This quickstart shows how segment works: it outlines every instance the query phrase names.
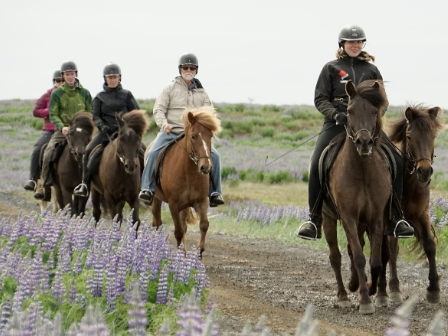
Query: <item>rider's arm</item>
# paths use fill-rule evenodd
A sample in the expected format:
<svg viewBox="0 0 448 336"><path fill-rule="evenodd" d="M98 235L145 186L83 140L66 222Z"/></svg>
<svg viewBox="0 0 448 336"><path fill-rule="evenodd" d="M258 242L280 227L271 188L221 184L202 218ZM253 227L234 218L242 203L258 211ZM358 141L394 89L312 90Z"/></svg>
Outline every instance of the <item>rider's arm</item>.
<svg viewBox="0 0 448 336"><path fill-rule="evenodd" d="M34 117L41 118L43 118L48 117L49 113L48 101L51 95L47 92L39 98L36 102L34 106L33 113Z"/></svg>
<svg viewBox="0 0 448 336"><path fill-rule="evenodd" d="M136 109L140 109L138 102L136 100L131 92L129 90L127 97L126 106L127 104L127 111L131 111Z"/></svg>
<svg viewBox="0 0 448 336"><path fill-rule="evenodd" d="M333 106L332 101L333 96L333 88L331 75L327 64L322 70L320 74L316 85L314 102L317 110L329 119L331 119L338 109Z"/></svg>
<svg viewBox="0 0 448 336"><path fill-rule="evenodd" d="M97 96L96 96L93 101L93 106L92 110L93 120L95 124L99 129L100 127L100 125L104 124L104 122L101 118L101 107L102 103L101 99Z"/></svg>
<svg viewBox="0 0 448 336"><path fill-rule="evenodd" d="M50 98L49 115L50 122L54 124L57 129L57 130L61 131L64 126L64 123L61 118L60 113L60 108L59 104L61 97L62 91L58 90L54 90L56 91L53 91Z"/></svg>
<svg viewBox="0 0 448 336"><path fill-rule="evenodd" d="M154 118L156 122L156 123L162 130L167 124L168 126L168 122L166 116L167 110L169 105L170 97L170 92L171 86L167 86L158 97L155 102L153 110Z"/></svg>

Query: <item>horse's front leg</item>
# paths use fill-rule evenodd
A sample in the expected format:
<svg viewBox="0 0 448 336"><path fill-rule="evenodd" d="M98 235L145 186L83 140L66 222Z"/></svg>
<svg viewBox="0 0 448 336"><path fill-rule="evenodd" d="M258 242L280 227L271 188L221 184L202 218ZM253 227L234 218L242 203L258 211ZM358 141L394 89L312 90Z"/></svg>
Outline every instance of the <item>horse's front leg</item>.
<svg viewBox="0 0 448 336"><path fill-rule="evenodd" d="M389 291L390 301L394 303L402 303L403 301L402 295L400 289L400 285L397 272L397 261L399 250L398 239L393 237L388 237L389 253L389 271L390 275L389 284Z"/></svg>
<svg viewBox="0 0 448 336"><path fill-rule="evenodd" d="M133 224L137 223L136 228L136 233L139 229L140 224L139 211L139 207L140 205L138 197L136 196L128 202L130 206L133 210L132 217L133 215Z"/></svg>
<svg viewBox="0 0 448 336"><path fill-rule="evenodd" d="M93 211L92 211L95 221L98 222L100 218L101 214L101 205L100 207L101 201L101 195L96 189L92 188L91 191L91 196L93 207Z"/></svg>
<svg viewBox="0 0 448 336"><path fill-rule="evenodd" d="M181 243L183 243L185 251L186 251L185 240L185 231L182 225L180 216L180 212L177 206L169 202L169 206L171 214L174 224L174 235L177 241L177 247L179 247Z"/></svg>
<svg viewBox="0 0 448 336"><path fill-rule="evenodd" d="M76 210L78 210L74 208L72 198L72 192L63 187L62 186L61 190L63 202L63 207L67 206L65 205L70 205L71 212L71 216L76 215L77 215Z"/></svg>
<svg viewBox="0 0 448 336"><path fill-rule="evenodd" d="M153 202L151 206L151 210L153 218L153 220L152 225L158 229L162 224L161 215L161 209L162 201L156 197L154 197Z"/></svg>
<svg viewBox="0 0 448 336"><path fill-rule="evenodd" d="M350 307L351 303L347 295L347 293L343 283L341 271L341 254L338 246L337 231L337 221L327 215L324 212L322 216L323 221L322 223L326 240L329 246L330 251L329 256L330 263L334 271L337 282L338 290L337 292L338 306L345 308L346 307Z"/></svg>
<svg viewBox="0 0 448 336"><path fill-rule="evenodd" d="M368 291L367 283L365 277L365 270L366 260L362 250L362 247L359 241L357 226L357 219L354 217L345 216L342 220L345 232L353 254L353 262L357 272L359 281L359 291L360 297L359 306L359 310L361 314L372 314L375 312L375 308L369 296Z"/></svg>
<svg viewBox="0 0 448 336"><path fill-rule="evenodd" d="M436 245L434 241L434 236L432 224L429 218L428 214L424 214L419 221L420 225L415 225L418 231L421 241L421 243L427 257L429 265L429 285L427 288L427 298L428 302L433 303L437 303L440 301L440 297L439 276L437 271L436 260Z"/></svg>
<svg viewBox="0 0 448 336"><path fill-rule="evenodd" d="M201 253L201 257L202 259L202 254L205 250L205 239L209 226L208 213L207 215L208 207L208 199L206 199L201 202L194 205L194 208L200 219L199 228L200 226L201 235L199 243L200 253Z"/></svg>
<svg viewBox="0 0 448 336"><path fill-rule="evenodd" d="M382 269L382 245L384 228L383 223L383 218L375 218L375 220L372 220L372 224L369 229L370 244L371 250L370 262L371 276L371 282L369 286L369 296L375 295L377 291L378 283Z"/></svg>
<svg viewBox="0 0 448 336"><path fill-rule="evenodd" d="M389 261L389 257L390 253L389 251L388 236L383 235L383 239L381 249L381 257L382 267L378 283L378 292L376 298L376 302L377 306L387 307L389 303L389 299L387 291L387 278L386 280L387 266Z"/></svg>
<svg viewBox="0 0 448 336"><path fill-rule="evenodd" d="M123 217L123 209L126 202L125 200L120 200L116 203L115 204L115 215L118 214L118 218L117 219L119 223L122 223Z"/></svg>

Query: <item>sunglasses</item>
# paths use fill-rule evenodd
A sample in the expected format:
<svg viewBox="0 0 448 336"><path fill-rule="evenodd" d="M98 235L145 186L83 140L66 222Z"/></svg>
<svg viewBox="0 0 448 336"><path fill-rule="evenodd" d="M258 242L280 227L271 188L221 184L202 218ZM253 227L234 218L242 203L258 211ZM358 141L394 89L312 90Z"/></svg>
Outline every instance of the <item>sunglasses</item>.
<svg viewBox="0 0 448 336"><path fill-rule="evenodd" d="M56 79L55 80L56 83L60 83L63 82L63 79L58 78Z"/></svg>
<svg viewBox="0 0 448 336"><path fill-rule="evenodd" d="M195 66L189 66L191 67L187 66L182 66L181 68L185 71L187 71L189 69L192 71L196 71L197 69L197 67Z"/></svg>

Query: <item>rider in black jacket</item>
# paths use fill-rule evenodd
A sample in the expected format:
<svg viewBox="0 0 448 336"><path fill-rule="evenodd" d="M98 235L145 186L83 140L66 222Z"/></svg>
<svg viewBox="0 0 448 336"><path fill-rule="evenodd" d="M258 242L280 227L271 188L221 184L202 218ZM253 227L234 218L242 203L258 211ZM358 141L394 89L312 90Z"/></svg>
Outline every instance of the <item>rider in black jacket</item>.
<svg viewBox="0 0 448 336"><path fill-rule="evenodd" d="M336 54L337 59L329 62L324 66L318 79L315 90L315 106L325 117L324 125L315 146L311 161L309 176L309 200L310 216L309 220L301 225L297 233L300 238L313 240L321 237L322 208L324 191L320 183L318 167L321 154L335 136L345 132L345 125L347 121L347 108L348 98L345 88L345 83L350 79L356 86L364 80L375 79L383 80L381 74L377 67L369 62L376 60L373 56L362 50L366 41L365 32L358 26L353 25L344 27L339 34L339 47ZM400 204L403 187L403 172L404 166L403 161L391 143L386 141L397 162L397 175L393 183L394 194L392 212L392 218L386 225L385 234L403 238L413 237L414 229L404 220ZM387 137L383 131L382 137Z"/></svg>
<svg viewBox="0 0 448 336"><path fill-rule="evenodd" d="M117 64L111 63L106 66L103 71L103 75L105 82L103 85L103 91L97 94L93 101L93 106L92 110L94 122L99 130L87 147L83 159L83 181L75 188L74 193L77 196L88 197L91 178L87 168L87 162L90 154L95 147L100 144L109 141L109 137L113 134L118 131L118 123L115 117L115 112L129 112L135 109L139 109L139 105L130 91L123 89L121 83L121 69Z"/></svg>

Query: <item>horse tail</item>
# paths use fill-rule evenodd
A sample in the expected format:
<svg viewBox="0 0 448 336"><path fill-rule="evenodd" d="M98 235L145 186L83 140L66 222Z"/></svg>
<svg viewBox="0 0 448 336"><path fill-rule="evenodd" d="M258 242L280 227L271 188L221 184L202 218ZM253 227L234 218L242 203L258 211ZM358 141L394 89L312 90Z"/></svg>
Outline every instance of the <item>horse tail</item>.
<svg viewBox="0 0 448 336"><path fill-rule="evenodd" d="M191 207L189 207L186 219L186 223L189 224L194 224L198 222L199 218L197 214L193 212Z"/></svg>

